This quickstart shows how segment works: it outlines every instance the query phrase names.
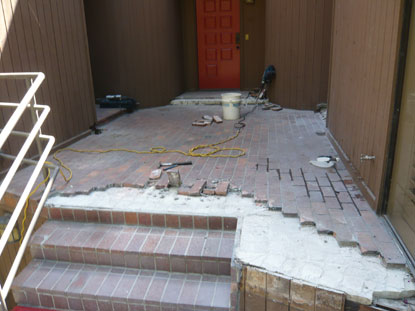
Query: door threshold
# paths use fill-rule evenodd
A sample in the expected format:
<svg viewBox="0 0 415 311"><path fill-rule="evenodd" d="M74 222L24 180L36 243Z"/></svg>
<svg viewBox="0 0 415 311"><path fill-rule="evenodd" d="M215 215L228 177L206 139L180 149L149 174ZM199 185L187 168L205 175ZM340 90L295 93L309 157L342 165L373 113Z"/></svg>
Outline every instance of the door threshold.
<svg viewBox="0 0 415 311"><path fill-rule="evenodd" d="M392 234L396 240L398 246L406 259L408 268L409 269L411 274L415 277L415 260L414 258L406 246L391 222L387 215L383 215L383 217L386 223L388 228L391 230Z"/></svg>

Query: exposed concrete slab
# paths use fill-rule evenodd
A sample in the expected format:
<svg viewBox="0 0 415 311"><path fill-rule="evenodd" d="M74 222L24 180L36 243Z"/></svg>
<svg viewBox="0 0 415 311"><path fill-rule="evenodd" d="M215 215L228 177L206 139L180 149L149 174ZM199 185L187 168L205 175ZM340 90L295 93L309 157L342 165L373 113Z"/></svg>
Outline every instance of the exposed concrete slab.
<svg viewBox="0 0 415 311"><path fill-rule="evenodd" d="M403 298L415 295L415 282L406 269L394 269L383 266L380 258L372 256L362 256L357 247L340 247L334 237L318 234L315 227L302 227L297 218L286 218L279 212L268 211L263 205L257 204L252 199L240 197L237 193L232 193L225 197L193 197L177 196L176 190L165 190L125 188L111 188L104 191L95 191L88 195L79 195L68 197L55 196L48 200L47 205L65 208L82 207L86 209L113 209L127 211L135 211L203 215L240 216L242 231L240 244L235 251L235 259L245 264L255 266L313 284L344 292L349 300L364 304L370 304L374 298Z"/></svg>
<svg viewBox="0 0 415 311"><path fill-rule="evenodd" d="M242 94L242 104L256 104L256 98L251 96L248 97L249 91L243 91L235 90L231 91L227 90L222 91L207 91L187 92L180 95L170 102L174 105L179 104L185 105L200 104L210 104L217 105L221 104L221 94L229 92L238 92ZM270 100L266 99L264 100L258 100L258 103L266 103Z"/></svg>

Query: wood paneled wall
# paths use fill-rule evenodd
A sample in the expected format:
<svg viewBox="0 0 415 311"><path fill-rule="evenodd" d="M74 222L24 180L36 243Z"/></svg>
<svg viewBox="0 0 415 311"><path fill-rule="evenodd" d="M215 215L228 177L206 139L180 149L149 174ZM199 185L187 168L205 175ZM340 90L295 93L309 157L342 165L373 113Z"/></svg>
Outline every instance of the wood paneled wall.
<svg viewBox="0 0 415 311"><path fill-rule="evenodd" d="M327 102L330 50L330 43L333 0L266 0L265 13L265 65L273 64L277 71L277 78L269 93L270 99L286 108L305 109L315 109L316 105L322 102Z"/></svg>
<svg viewBox="0 0 415 311"><path fill-rule="evenodd" d="M125 0L121 1L105 0L85 0L85 8L91 57L92 71L94 80L95 94L98 97L113 93L134 97L144 107L149 107L165 105L172 99L183 91L183 75L182 42L180 4L179 0Z"/></svg>
<svg viewBox="0 0 415 311"><path fill-rule="evenodd" d="M196 1L190 0L180 0L181 10L183 49L184 83L184 91L194 91L198 89L198 61L197 38L197 34L196 5Z"/></svg>
<svg viewBox="0 0 415 311"><path fill-rule="evenodd" d="M334 12L330 89L329 102L328 128L362 178L371 193L372 203L375 208L379 203L383 180L386 152L388 141L391 114L393 105L395 77L396 74L402 0L335 0ZM360 161L361 154L372 155L377 159L370 161Z"/></svg>
<svg viewBox="0 0 415 311"><path fill-rule="evenodd" d="M244 90L250 90L259 87L265 67L265 0L256 0L254 4L248 4L242 1L241 6L241 88ZM249 40L246 40L245 35L249 35Z"/></svg>
<svg viewBox="0 0 415 311"><path fill-rule="evenodd" d="M55 136L58 143L69 139L87 130L96 121L95 109L84 16L83 0L0 0L0 72L45 72L46 78L36 96L39 104L45 104L51 106L51 113L48 117L43 128L43 132ZM26 89L24 82L6 82L0 80L0 101L19 101L25 93ZM15 155L23 143L14 137L7 142L6 151ZM32 127L32 122L28 112L19 124L18 129L29 131ZM1 109L0 126L4 126L11 114L12 110ZM0 167L5 167L6 163L0 159Z"/></svg>

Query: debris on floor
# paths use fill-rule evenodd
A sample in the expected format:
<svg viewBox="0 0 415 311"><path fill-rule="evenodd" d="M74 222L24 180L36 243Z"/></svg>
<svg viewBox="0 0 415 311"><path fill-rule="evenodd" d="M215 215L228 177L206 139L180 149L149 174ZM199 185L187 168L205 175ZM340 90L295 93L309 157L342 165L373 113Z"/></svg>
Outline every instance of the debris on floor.
<svg viewBox="0 0 415 311"><path fill-rule="evenodd" d="M194 126L200 126L204 127L205 126L210 125L214 122L215 123L223 123L223 121L221 117L217 115L214 115L213 117L209 115L203 115L202 119L200 120L196 120L191 124Z"/></svg>
<svg viewBox="0 0 415 311"><path fill-rule="evenodd" d="M310 163L311 164L317 167L322 168L330 168L334 166L336 162L338 162L340 159L336 157L330 156L320 156L316 159L318 160L311 160Z"/></svg>
<svg viewBox="0 0 415 311"><path fill-rule="evenodd" d="M211 124L213 121L213 117L209 115L204 115L203 118L205 121L205 122L209 122Z"/></svg>
<svg viewBox="0 0 415 311"><path fill-rule="evenodd" d="M223 123L223 121L221 117L217 115L214 115L213 117L213 121L216 123Z"/></svg>
<svg viewBox="0 0 415 311"><path fill-rule="evenodd" d="M280 105L271 103L267 103L263 106L262 110L266 110L279 111L283 109Z"/></svg>
<svg viewBox="0 0 415 311"><path fill-rule="evenodd" d="M181 184L181 182L182 184L180 175L179 170L169 170L167 173L169 182L169 186L171 187L175 187L176 188L180 187Z"/></svg>
<svg viewBox="0 0 415 311"><path fill-rule="evenodd" d="M156 169L158 170L153 170L150 174L149 179L151 180L155 180L160 179L162 172L162 170L160 169Z"/></svg>
<svg viewBox="0 0 415 311"><path fill-rule="evenodd" d="M203 127L208 125L208 123L204 121L200 121L201 120L197 121L194 121L192 124L192 126L199 126Z"/></svg>
<svg viewBox="0 0 415 311"><path fill-rule="evenodd" d="M314 166L321 168L329 168L333 167L335 163L333 162L323 162L312 160L311 159L310 164L312 164Z"/></svg>

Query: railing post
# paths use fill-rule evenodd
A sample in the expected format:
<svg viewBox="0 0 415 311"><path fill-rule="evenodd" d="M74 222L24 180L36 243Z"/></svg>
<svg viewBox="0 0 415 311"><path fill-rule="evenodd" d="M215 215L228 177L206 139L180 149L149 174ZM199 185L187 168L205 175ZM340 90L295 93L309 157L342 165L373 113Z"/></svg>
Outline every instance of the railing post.
<svg viewBox="0 0 415 311"><path fill-rule="evenodd" d="M28 90L20 103L13 103L1 102L0 107L14 107L16 108L2 130L0 128L0 149L11 135L18 135L26 138L17 155L9 155L0 152L0 157L8 158L14 160L0 184L0 200L6 192L21 163L27 163L35 166L33 171L29 179L24 188L22 193L0 238L0 256L5 248L8 238L16 224L32 189L42 170L45 180L49 174L50 168L54 169L45 187L37 208L34 213L12 265L3 284L0 284L0 311L7 311L6 298L9 292L28 243L47 197L50 192L59 168L52 164L46 164L47 158L54 144L55 140L54 136L43 135L41 128L50 110L50 106L38 105L34 96L45 77L43 73L0 73L0 79L18 79L25 80ZM27 108L29 107L33 123L32 130L26 133L14 130L15 127ZM35 141L40 158L36 161L24 158ZM43 148L42 141L47 141ZM42 109L41 113L37 112Z"/></svg>
<svg viewBox="0 0 415 311"><path fill-rule="evenodd" d="M7 311L7 305L5 301L5 297L3 297L3 292L1 284L0 285L0 311Z"/></svg>
<svg viewBox="0 0 415 311"><path fill-rule="evenodd" d="M38 116L36 111L34 107L37 103L36 100L36 96L34 95L30 101L29 103L31 116L33 125L37 122L38 118ZM42 156L43 150L42 145L39 136L42 133L40 129L36 136L35 140L37 149L40 158L41 154ZM25 79L25 82L28 89L32 86L33 82L32 78L28 79ZM47 174L47 170L45 167L42 171L43 176L46 180Z"/></svg>

